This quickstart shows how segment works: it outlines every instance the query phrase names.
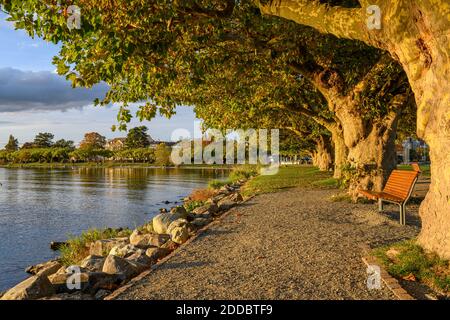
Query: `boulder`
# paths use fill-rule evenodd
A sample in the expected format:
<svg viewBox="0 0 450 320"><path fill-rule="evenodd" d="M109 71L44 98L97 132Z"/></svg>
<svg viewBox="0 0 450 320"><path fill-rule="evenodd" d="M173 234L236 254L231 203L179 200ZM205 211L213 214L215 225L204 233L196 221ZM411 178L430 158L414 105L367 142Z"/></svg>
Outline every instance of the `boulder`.
<svg viewBox="0 0 450 320"><path fill-rule="evenodd" d="M109 255L113 255L124 258L132 254L138 250L138 249L135 245L131 244L119 244L121 245L114 246L109 253Z"/></svg>
<svg viewBox="0 0 450 320"><path fill-rule="evenodd" d="M154 231L158 234L167 234L167 229L170 224L174 221L178 219L186 219L187 215L188 215L186 211L183 212L185 213L162 213L158 215L153 218L153 227Z"/></svg>
<svg viewBox="0 0 450 320"><path fill-rule="evenodd" d="M148 222L146 225L145 223L144 229L149 233L154 233L153 225L153 221Z"/></svg>
<svg viewBox="0 0 450 320"><path fill-rule="evenodd" d="M184 206L177 206L172 208L171 207L170 213L173 214L177 214L181 216L179 217L185 217L187 214L187 212Z"/></svg>
<svg viewBox="0 0 450 320"><path fill-rule="evenodd" d="M105 262L105 257L101 256L88 255L82 262L81 261L80 267L90 272L98 272L102 271L104 262Z"/></svg>
<svg viewBox="0 0 450 320"><path fill-rule="evenodd" d="M136 264L139 267L145 268L146 269L152 265L152 260L146 254L146 250L138 249L136 252L126 258L127 260L132 262Z"/></svg>
<svg viewBox="0 0 450 320"><path fill-rule="evenodd" d="M226 211L230 209L235 206L236 202L232 200L228 197L219 201L218 204L219 211Z"/></svg>
<svg viewBox="0 0 450 320"><path fill-rule="evenodd" d="M141 232L143 231L135 230L131 236L130 237L130 243L135 246L140 247L156 246L158 247L165 243L170 238L166 235L161 234L145 233Z"/></svg>
<svg viewBox="0 0 450 320"><path fill-rule="evenodd" d="M151 247L153 248L148 248L145 253L148 258L150 259L152 264L155 263L169 254L173 250L171 250L168 248L163 248Z"/></svg>
<svg viewBox="0 0 450 320"><path fill-rule="evenodd" d="M110 252L113 247L119 245L124 244L128 244L129 242L129 238L127 237L124 237L120 238L114 238L110 239L98 240L92 243L91 242L89 254L91 255L102 256L106 256Z"/></svg>
<svg viewBox="0 0 450 320"><path fill-rule="evenodd" d="M103 268L103 272L110 274L115 274L121 276L125 280L130 279L135 276L140 272L140 268L137 264L127 260L123 258L112 255L109 255L106 259Z"/></svg>
<svg viewBox="0 0 450 320"><path fill-rule="evenodd" d="M62 265L59 261L55 260L52 260L47 262L33 266L28 267L25 271L30 274L35 275L49 276L57 272L62 266Z"/></svg>
<svg viewBox="0 0 450 320"><path fill-rule="evenodd" d="M89 294L84 293L80 292L75 292L73 293L63 293L57 294L39 299L40 300L53 300L57 301L78 300L82 301L87 300L93 300L93 297Z"/></svg>
<svg viewBox="0 0 450 320"><path fill-rule="evenodd" d="M237 193L235 193L229 197L229 199L235 202L242 202L244 200L242 196L238 191Z"/></svg>
<svg viewBox="0 0 450 320"><path fill-rule="evenodd" d="M167 229L167 231L170 235L172 241L178 244L182 244L182 243L186 242L189 237L189 233L188 224L187 220L183 219L179 219L172 222Z"/></svg>
<svg viewBox="0 0 450 320"><path fill-rule="evenodd" d="M96 301L97 300L102 300L106 297L112 293L112 291L102 289L100 290L96 293L94 297Z"/></svg>
<svg viewBox="0 0 450 320"><path fill-rule="evenodd" d="M120 275L101 272L81 272L83 273L72 274L74 273L56 274L51 277L51 282L56 293L72 293L78 291L93 294L102 289L107 290L115 290L123 283L123 279Z"/></svg>
<svg viewBox="0 0 450 320"><path fill-rule="evenodd" d="M165 244L161 246L162 249L166 249L170 251L168 252L172 252L173 251L179 247L179 244L176 243L171 240L170 240L165 243Z"/></svg>
<svg viewBox="0 0 450 320"><path fill-rule="evenodd" d="M220 200L224 199L227 195L223 194L219 194L207 200L207 203L217 204Z"/></svg>
<svg viewBox="0 0 450 320"><path fill-rule="evenodd" d="M197 208L192 211L192 213L196 215L208 213L213 214L217 212L218 210L218 206L214 203L209 203L205 205Z"/></svg>
<svg viewBox="0 0 450 320"><path fill-rule="evenodd" d="M52 285L49 280L47 276L35 275L25 280L14 287L8 290L0 299L1 300L33 300L52 295L55 293Z"/></svg>

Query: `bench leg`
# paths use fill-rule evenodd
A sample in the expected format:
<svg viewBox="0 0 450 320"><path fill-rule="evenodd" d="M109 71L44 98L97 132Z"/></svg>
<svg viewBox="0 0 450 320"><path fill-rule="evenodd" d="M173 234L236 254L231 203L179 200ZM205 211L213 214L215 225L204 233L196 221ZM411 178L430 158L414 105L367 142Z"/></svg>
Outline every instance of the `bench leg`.
<svg viewBox="0 0 450 320"><path fill-rule="evenodd" d="M399 204L400 210L400 224L402 225L406 225L406 206L404 202L403 204Z"/></svg>
<svg viewBox="0 0 450 320"><path fill-rule="evenodd" d="M378 211L381 212L383 211L383 202L381 198L379 198L378 201Z"/></svg>

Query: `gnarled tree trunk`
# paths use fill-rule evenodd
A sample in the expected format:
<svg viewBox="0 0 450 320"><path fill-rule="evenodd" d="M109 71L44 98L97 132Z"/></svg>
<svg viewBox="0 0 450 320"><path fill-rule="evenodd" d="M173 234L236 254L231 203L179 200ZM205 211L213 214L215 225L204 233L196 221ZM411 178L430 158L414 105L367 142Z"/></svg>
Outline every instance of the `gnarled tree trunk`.
<svg viewBox="0 0 450 320"><path fill-rule="evenodd" d="M341 128L337 128L335 129L330 129L332 135L332 139L334 152L334 176L332 176L336 179L343 179L343 170L347 163L348 153L348 149L345 143L344 136Z"/></svg>
<svg viewBox="0 0 450 320"><path fill-rule="evenodd" d="M320 171L327 171L331 170L333 161L332 160L332 153L331 142L329 137L324 136L320 136L316 142L316 150L312 154L313 165L319 168Z"/></svg>
<svg viewBox="0 0 450 320"><path fill-rule="evenodd" d="M358 195L358 189L381 191L389 175L396 166L396 156L395 147L396 129L398 117L394 115L394 119L388 118L383 121L379 121L373 124L360 133L359 139L351 139L347 141L347 146L349 151L347 160L350 166L353 177L350 181L349 190L349 194L355 199ZM344 126L352 126L352 122L347 122Z"/></svg>

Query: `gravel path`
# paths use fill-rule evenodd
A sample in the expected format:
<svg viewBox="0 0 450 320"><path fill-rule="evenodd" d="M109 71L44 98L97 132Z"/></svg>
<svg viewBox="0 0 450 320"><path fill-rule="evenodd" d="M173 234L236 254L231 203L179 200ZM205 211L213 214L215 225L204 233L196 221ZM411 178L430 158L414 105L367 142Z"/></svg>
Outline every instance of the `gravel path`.
<svg viewBox="0 0 450 320"><path fill-rule="evenodd" d="M418 232L417 205L409 206L407 219L411 224L405 227L398 226L398 214L394 214L395 207L387 207L393 213L379 214L376 210L376 205L352 204L345 202L330 202L330 197L337 190L315 190L292 189L282 192L258 196L234 209L218 224L213 225L196 239L180 249L166 262L123 292L117 295L115 299L393 299L394 297L387 288L369 291L366 286L365 267L361 260L363 244L377 245L415 236Z"/></svg>

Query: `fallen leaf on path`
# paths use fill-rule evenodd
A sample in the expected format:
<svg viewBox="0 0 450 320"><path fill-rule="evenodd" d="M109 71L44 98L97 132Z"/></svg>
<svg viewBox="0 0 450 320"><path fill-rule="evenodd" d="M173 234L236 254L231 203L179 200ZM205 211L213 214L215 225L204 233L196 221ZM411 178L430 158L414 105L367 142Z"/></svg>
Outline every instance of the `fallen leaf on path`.
<svg viewBox="0 0 450 320"><path fill-rule="evenodd" d="M415 278L414 274L410 273L409 275L402 277L403 280L412 281L416 281L416 276Z"/></svg>

